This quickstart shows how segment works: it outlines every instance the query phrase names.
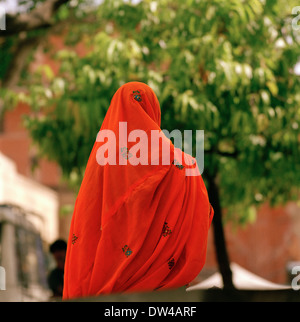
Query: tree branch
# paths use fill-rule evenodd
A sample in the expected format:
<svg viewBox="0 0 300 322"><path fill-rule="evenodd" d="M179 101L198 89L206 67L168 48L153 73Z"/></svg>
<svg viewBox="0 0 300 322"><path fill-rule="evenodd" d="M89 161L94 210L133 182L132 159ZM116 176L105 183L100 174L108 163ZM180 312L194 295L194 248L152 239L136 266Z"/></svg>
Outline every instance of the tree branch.
<svg viewBox="0 0 300 322"><path fill-rule="evenodd" d="M37 46L42 36L27 38L27 32L44 28L50 28L53 24L53 16L58 9L70 0L47 0L41 3L38 7L27 13L23 13L15 15L7 15L6 20L6 30L0 30L0 37L6 38L18 34L21 36L16 48L12 54L13 56L12 60L3 79L1 86L7 88L12 88L16 86L26 62L26 58L32 49ZM3 129L3 123L5 108L2 100L0 101L0 134Z"/></svg>
<svg viewBox="0 0 300 322"><path fill-rule="evenodd" d="M70 0L47 0L31 11L27 13L23 13L16 15L7 15L6 20L6 30L0 32L0 36L5 37L14 35L19 33L23 31L28 31L40 29L49 27L54 23L52 18L54 14L59 8L61 6Z"/></svg>
<svg viewBox="0 0 300 322"><path fill-rule="evenodd" d="M33 48L36 47L39 41L39 37L32 37L32 38L20 40L16 48L15 53L3 80L2 85L3 87L8 88L12 88L16 86L19 80L20 76L25 64L26 64L27 58Z"/></svg>
<svg viewBox="0 0 300 322"><path fill-rule="evenodd" d="M205 150L204 153L211 154L216 154L220 156L233 158L235 159L237 158L239 154L238 151L230 152L224 152L216 150Z"/></svg>

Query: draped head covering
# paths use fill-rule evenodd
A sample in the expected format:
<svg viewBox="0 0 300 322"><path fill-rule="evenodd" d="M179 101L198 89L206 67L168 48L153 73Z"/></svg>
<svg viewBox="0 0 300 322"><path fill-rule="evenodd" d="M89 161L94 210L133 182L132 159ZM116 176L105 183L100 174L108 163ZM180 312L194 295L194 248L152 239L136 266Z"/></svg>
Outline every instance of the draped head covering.
<svg viewBox="0 0 300 322"><path fill-rule="evenodd" d="M181 287L192 281L199 273L205 263L208 231L213 217L213 210L210 204L205 186L194 158L174 147L170 140L166 138L160 128L161 119L159 102L153 90L143 82L129 82L119 88L113 97L90 155L80 189L76 200L70 228L65 266L63 299L102 294L156 290ZM196 164L197 175L187 176L184 169ZM158 142L152 137L152 133L160 133Z"/></svg>

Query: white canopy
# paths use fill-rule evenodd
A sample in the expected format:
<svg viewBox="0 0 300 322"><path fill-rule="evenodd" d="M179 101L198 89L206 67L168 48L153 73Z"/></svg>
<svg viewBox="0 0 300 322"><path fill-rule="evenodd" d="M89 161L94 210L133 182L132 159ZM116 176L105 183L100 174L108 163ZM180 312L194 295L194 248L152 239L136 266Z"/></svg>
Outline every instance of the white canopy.
<svg viewBox="0 0 300 322"><path fill-rule="evenodd" d="M236 289L245 290L276 290L291 289L291 286L287 285L277 284L269 281L254 274L235 263L231 263L230 267L232 271L233 277L233 282ZM219 288L223 288L223 282L221 274L217 272L205 280L199 283L189 287L185 290L189 291L203 289L207 289L215 287Z"/></svg>

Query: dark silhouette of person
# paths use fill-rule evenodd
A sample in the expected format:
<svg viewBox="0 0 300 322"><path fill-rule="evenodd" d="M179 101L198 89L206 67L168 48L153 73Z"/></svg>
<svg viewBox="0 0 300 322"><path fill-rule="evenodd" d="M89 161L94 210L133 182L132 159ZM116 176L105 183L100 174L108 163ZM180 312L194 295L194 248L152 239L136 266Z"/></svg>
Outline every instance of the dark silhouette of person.
<svg viewBox="0 0 300 322"><path fill-rule="evenodd" d="M64 267L67 247L67 243L63 240L59 239L55 241L50 245L49 250L53 257L56 263L56 267L51 271L48 277L48 284L53 294L53 297L62 297L63 290L64 274Z"/></svg>

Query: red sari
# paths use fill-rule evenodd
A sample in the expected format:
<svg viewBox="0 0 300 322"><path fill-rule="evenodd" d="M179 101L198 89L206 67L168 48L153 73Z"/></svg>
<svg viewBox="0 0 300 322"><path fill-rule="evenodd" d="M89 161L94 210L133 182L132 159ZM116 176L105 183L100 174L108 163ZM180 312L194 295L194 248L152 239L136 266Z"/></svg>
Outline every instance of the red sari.
<svg viewBox="0 0 300 322"><path fill-rule="evenodd" d="M170 164L162 164L162 162L133 165L128 162L133 153L136 142L125 142L123 135L119 135L119 122L127 122L127 133L138 128L149 134L153 130L160 130L160 106L155 94L148 85L138 82L130 82L120 87L113 97L99 133L103 130L112 130L116 136L116 165L109 164L99 165L99 151L107 141L96 140L88 161L84 177L76 201L70 229L65 266L63 299L102 294L144 291L160 289L178 288L191 282L199 273L205 263L208 231L213 217L213 210L210 204L205 186L201 176L185 176L184 165L179 166L177 160L182 156L186 166L192 163L194 159L173 146L170 140L163 136L161 145L157 147L158 157L162 158L162 145L170 148ZM151 152L149 148L145 161L150 160Z"/></svg>

